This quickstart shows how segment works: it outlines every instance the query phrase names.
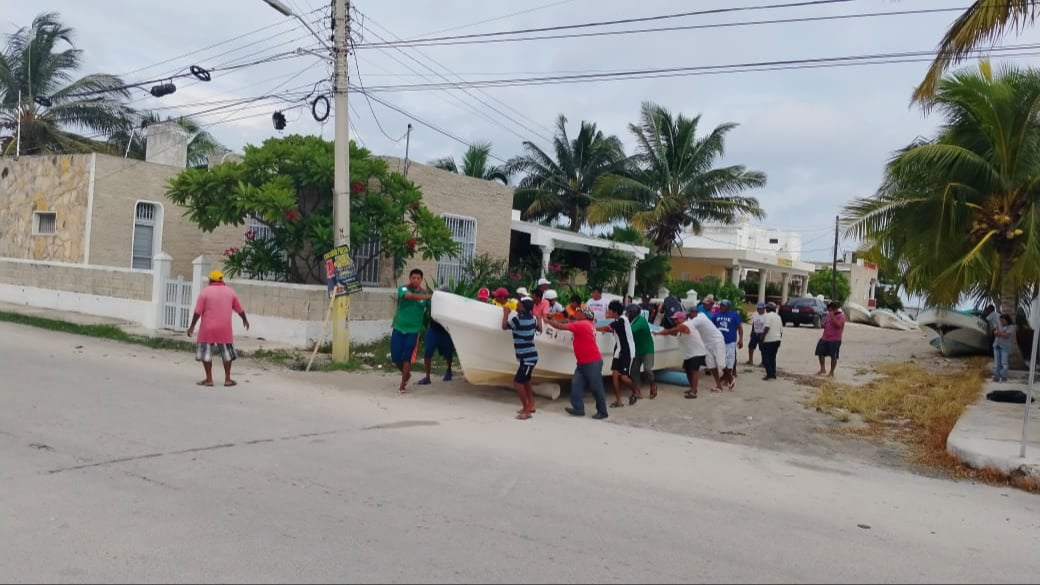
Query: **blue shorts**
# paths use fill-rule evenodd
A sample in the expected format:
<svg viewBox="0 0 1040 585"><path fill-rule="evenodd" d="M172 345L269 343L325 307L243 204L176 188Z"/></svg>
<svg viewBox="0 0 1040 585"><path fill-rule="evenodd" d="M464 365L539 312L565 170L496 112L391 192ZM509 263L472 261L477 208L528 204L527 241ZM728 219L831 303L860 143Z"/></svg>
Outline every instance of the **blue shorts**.
<svg viewBox="0 0 1040 585"><path fill-rule="evenodd" d="M428 359L432 358L436 352L441 354L445 359L450 361L454 355L454 347L450 335L433 327L429 327L426 331L424 343L424 357Z"/></svg>
<svg viewBox="0 0 1040 585"><path fill-rule="evenodd" d="M394 329L391 335L390 351L392 363L399 364L414 361L419 335L418 333L404 333Z"/></svg>

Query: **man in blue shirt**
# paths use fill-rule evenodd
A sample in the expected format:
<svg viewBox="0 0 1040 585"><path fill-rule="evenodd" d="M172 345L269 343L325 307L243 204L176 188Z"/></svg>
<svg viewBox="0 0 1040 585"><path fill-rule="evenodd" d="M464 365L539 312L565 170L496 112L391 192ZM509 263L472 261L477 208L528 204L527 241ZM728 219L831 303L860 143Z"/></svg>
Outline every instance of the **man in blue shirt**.
<svg viewBox="0 0 1040 585"><path fill-rule="evenodd" d="M534 308L533 300L528 297L521 300L517 306L516 314L511 316L511 309L507 306L503 306L502 330L511 330L513 339L515 354L520 365L514 378L514 386L522 403L522 407L515 417L520 420L526 420L531 418L531 414L535 412L532 383L533 369L537 363L538 357L534 341L536 332L541 332L541 325L532 312Z"/></svg>
<svg viewBox="0 0 1040 585"><path fill-rule="evenodd" d="M724 339L726 352L725 363L721 382L724 388L730 389L734 387L736 374L735 369L738 348L743 348L743 323L739 312L733 308L729 300L723 299L719 304L719 310L713 317L716 326L722 334Z"/></svg>

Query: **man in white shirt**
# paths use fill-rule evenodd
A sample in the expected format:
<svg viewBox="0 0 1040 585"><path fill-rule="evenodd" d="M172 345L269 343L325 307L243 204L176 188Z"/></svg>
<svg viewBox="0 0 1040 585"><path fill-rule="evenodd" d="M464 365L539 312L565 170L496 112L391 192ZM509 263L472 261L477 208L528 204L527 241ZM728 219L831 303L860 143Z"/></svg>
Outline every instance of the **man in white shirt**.
<svg viewBox="0 0 1040 585"><path fill-rule="evenodd" d="M591 289L591 298L585 303L585 307L591 309L594 314L596 322L606 319L607 302L602 297L602 288L597 286Z"/></svg>
<svg viewBox="0 0 1040 585"><path fill-rule="evenodd" d="M706 367L713 377L715 384L711 391L716 392L724 390L720 379L720 368L726 364L726 353L724 336L708 315L703 312L697 311L693 318L687 321L687 325L699 335L706 349Z"/></svg>
<svg viewBox="0 0 1040 585"><path fill-rule="evenodd" d="M763 318L763 330L761 344L762 362L766 372L763 380L776 379L777 375L776 369L777 365L776 360L781 341L783 324L781 318L776 312L777 306L771 302L766 305L766 312Z"/></svg>
<svg viewBox="0 0 1040 585"><path fill-rule="evenodd" d="M763 302L757 303L756 312L752 317L752 329L748 345L749 355L747 362L748 365L754 365L753 357L756 349L761 344L762 340L761 336L764 329L764 320L766 304Z"/></svg>

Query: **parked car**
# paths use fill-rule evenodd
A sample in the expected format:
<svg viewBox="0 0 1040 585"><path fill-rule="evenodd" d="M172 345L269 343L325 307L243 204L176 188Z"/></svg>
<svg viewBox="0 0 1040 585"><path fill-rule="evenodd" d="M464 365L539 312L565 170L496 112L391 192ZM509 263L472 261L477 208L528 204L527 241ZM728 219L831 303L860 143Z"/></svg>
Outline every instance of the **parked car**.
<svg viewBox="0 0 1040 585"><path fill-rule="evenodd" d="M821 328L827 312L826 305L823 301L813 297L791 298L779 308L778 312L784 325L792 324L796 326L803 324L810 324L815 328Z"/></svg>

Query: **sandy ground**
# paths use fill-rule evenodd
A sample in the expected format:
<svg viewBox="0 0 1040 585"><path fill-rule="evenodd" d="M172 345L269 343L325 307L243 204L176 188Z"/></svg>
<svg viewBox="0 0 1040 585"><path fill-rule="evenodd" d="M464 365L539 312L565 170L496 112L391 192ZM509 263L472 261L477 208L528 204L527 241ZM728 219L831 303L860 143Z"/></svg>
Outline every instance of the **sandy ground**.
<svg viewBox="0 0 1040 585"><path fill-rule="evenodd" d="M656 400L644 399L631 406L611 409L608 422L764 448L783 452L849 459L873 464L906 467L899 444L870 441L825 431L841 424L831 417L806 408L803 404L814 395L814 389L804 383L819 369L813 352L821 331L805 326L798 328L786 327L778 359L778 380L764 381L762 367L743 365L747 358L747 348L740 350L740 367L735 391L722 393L710 393L710 377L702 377L698 400L683 399L683 387L661 384ZM928 345L926 335L917 330L904 332L849 323L844 336L842 354L835 377L839 382L859 384L871 380L870 367L878 363L913 360L933 366L956 366L956 361L948 360ZM472 386L459 379L446 384L434 376L434 384L426 387L410 386L414 395L441 395L455 404L471 396L503 403L503 417L508 423L518 405L515 394L504 389ZM565 394L556 401L537 397L539 412L536 417L561 413L568 402ZM382 379L378 387L388 392L396 390L397 378L371 374ZM613 389L607 384L608 403ZM585 396L591 412L592 397ZM756 351L756 364L760 363L760 356Z"/></svg>

